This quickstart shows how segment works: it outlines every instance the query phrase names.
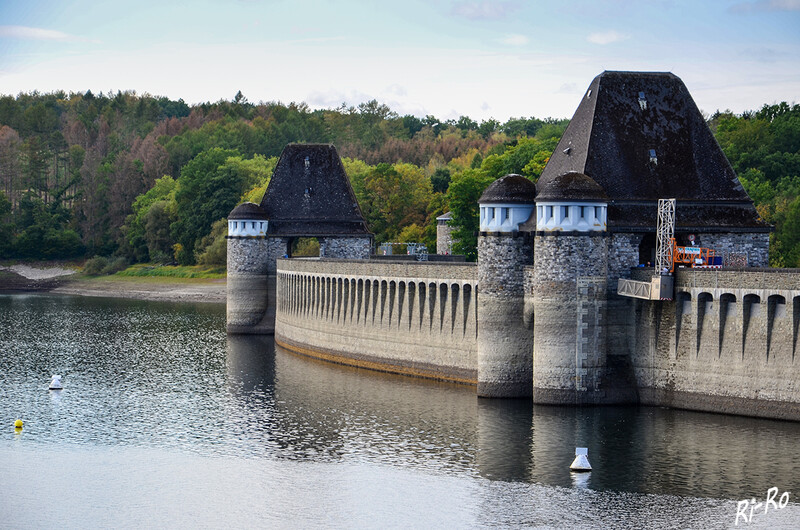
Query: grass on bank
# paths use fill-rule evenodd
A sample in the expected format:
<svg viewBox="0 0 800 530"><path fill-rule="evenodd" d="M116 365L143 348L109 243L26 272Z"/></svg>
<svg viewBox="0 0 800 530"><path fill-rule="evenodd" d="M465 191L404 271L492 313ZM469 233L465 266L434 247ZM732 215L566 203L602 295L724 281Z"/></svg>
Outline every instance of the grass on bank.
<svg viewBox="0 0 800 530"><path fill-rule="evenodd" d="M137 264L115 273L115 276L128 277L163 277L176 278L199 279L224 279L226 276L226 267L194 266L177 266L159 265Z"/></svg>
<svg viewBox="0 0 800 530"><path fill-rule="evenodd" d="M87 261L82 268L83 275L89 277L147 278L205 279L224 279L226 275L226 268L222 266L188 266L145 264L129 265L127 261L123 258L110 259L103 257L95 257Z"/></svg>

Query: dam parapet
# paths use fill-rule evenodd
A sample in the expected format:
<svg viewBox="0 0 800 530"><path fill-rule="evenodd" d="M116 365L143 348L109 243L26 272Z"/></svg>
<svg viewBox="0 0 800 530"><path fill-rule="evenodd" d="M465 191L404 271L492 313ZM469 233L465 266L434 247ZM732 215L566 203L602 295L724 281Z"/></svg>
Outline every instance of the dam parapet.
<svg viewBox="0 0 800 530"><path fill-rule="evenodd" d="M276 325L275 338L277 343L293 351L335 362L385 371L470 384L476 384L477 290L476 264L464 263L318 259L277 259Z"/></svg>

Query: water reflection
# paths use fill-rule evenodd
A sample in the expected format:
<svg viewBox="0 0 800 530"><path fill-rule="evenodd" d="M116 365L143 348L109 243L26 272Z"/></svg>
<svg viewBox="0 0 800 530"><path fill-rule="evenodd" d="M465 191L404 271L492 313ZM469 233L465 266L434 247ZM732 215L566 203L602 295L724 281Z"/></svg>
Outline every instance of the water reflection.
<svg viewBox="0 0 800 530"><path fill-rule="evenodd" d="M450 479L469 480L457 487L472 502L469 514L475 524L509 523L556 524L569 520L569 502L580 502L585 512L607 518L610 506L634 515L640 509L667 514L657 499L645 508L624 507L633 492L733 499L761 496L773 485L783 491L800 492L800 480L785 463L795 457L800 424L661 409L628 407L570 408L532 406L528 400L480 400L470 387L412 379L323 363L276 348L271 336L225 336L224 307L211 305L169 304L48 296L0 296L0 407L9 422L18 416L26 422L22 434L0 437L0 458L20 449L57 456L78 447L101 451L112 447L176 451L192 457L234 459L236 469L256 461L274 477L276 461L302 467L316 485L334 498L343 489L355 496L379 495L381 482L402 472L407 487L438 477L437 488L447 490ZM593 472L580 475L568 472L576 446L587 447ZM46 391L52 373L64 374L62 392ZM372 490L364 492L348 482L347 474L364 477ZM553 496L563 505L552 514L533 504L546 503ZM718 515L719 506L704 504L696 509ZM296 487L298 476L284 477L283 487ZM346 475L329 476L329 468Z"/></svg>
<svg viewBox="0 0 800 530"><path fill-rule="evenodd" d="M477 403L478 430L477 443L477 463L479 472L483 477L496 480L523 481L531 480L534 475L531 449L532 441L532 406L530 400L521 399L499 400L478 398Z"/></svg>

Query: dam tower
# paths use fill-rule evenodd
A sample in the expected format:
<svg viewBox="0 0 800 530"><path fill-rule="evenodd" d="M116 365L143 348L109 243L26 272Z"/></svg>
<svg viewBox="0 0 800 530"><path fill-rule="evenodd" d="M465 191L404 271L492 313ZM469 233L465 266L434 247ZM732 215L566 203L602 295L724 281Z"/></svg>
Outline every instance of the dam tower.
<svg viewBox="0 0 800 530"><path fill-rule="evenodd" d="M536 258L528 297L532 300L534 319L533 333L535 340L533 347L533 397L535 403L558 404L600 403L604 397L604 381L607 351L606 338L607 276L608 272L607 197L602 188L586 174L569 172L541 183L536 198L536 216L520 229L527 229L535 223L534 251Z"/></svg>
<svg viewBox="0 0 800 530"><path fill-rule="evenodd" d="M227 259L227 330L231 333L264 333L270 331L266 327L271 327L265 320L268 308L267 279L269 259L267 234L268 221L266 212L257 204L246 202L234 208L228 216Z"/></svg>
<svg viewBox="0 0 800 530"><path fill-rule="evenodd" d="M521 175L511 174L500 178L490 185L479 199L480 229L478 240L478 255L477 344L477 394L483 397L525 397L531 395L533 333L524 318L524 267L533 264L532 232L520 231L520 225L530 218L534 210L535 184Z"/></svg>

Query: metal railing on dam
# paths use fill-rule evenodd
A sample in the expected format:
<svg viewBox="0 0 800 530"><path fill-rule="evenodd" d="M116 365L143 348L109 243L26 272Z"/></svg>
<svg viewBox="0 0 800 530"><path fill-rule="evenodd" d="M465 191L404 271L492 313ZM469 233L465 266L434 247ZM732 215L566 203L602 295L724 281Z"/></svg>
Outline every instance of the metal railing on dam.
<svg viewBox="0 0 800 530"><path fill-rule="evenodd" d="M357 260L279 259L277 265L275 342L291 350L311 356L345 364L392 372L472 384L477 381L477 273L475 264Z"/></svg>

